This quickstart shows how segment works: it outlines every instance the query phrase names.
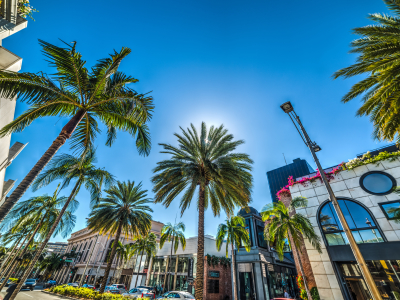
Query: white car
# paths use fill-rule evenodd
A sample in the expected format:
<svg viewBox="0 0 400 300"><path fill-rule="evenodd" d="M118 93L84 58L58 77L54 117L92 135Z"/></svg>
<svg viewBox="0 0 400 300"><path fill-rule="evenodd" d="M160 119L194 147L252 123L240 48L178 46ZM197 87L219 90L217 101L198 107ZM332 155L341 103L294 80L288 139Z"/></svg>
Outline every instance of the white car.
<svg viewBox="0 0 400 300"><path fill-rule="evenodd" d="M123 296L126 297L134 299L139 297L142 298L146 297L151 299L155 299L155 294L150 291L146 289L140 288L132 288L128 293L124 293Z"/></svg>
<svg viewBox="0 0 400 300"><path fill-rule="evenodd" d="M187 292L183 291L172 291L167 294L167 295L160 299L173 299L190 300L195 300L195 297L191 294Z"/></svg>

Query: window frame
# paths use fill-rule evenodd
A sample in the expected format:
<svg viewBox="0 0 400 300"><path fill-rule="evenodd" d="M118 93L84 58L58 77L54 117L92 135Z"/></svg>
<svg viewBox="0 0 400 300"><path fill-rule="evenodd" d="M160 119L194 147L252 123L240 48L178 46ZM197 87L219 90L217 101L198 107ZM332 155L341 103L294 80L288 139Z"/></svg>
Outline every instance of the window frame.
<svg viewBox="0 0 400 300"><path fill-rule="evenodd" d="M373 229L377 230L380 234L384 243L388 242L388 241L384 233L381 229L378 222L377 222L375 217L369 209L362 203L354 199L346 197L338 197L337 200L344 200L353 202L356 204L360 205L370 216L375 225L374 227L362 228L358 228L349 231L353 232L353 231L357 232L361 230L369 229ZM339 245L329 245L326 238L326 234L333 233L339 233L343 232L344 234L344 230L336 230L328 232L325 232L322 227L322 225L320 221L320 215L323 208L331 202L330 200L324 200L326 201L322 202L318 208L316 216L319 230L320 230L322 236L326 247L347 246L349 246L349 244Z"/></svg>
<svg viewBox="0 0 400 300"><path fill-rule="evenodd" d="M378 203L379 206L385 216L387 220L393 220L396 218L390 217L389 216L386 211L383 207L383 205L388 204L395 203L399 203L399 207L400 205L400 199L398 200L388 201L386 202Z"/></svg>
<svg viewBox="0 0 400 300"><path fill-rule="evenodd" d="M385 172L381 171L370 171L366 173L365 173L360 177L359 184L362 189L366 192L373 195L383 196L386 195L391 194L396 186L397 186L397 182L395 178L391 175ZM379 174L387 176L392 182L392 188L388 191L384 193L375 193L369 190L364 186L363 181L368 175L372 175L370 174Z"/></svg>

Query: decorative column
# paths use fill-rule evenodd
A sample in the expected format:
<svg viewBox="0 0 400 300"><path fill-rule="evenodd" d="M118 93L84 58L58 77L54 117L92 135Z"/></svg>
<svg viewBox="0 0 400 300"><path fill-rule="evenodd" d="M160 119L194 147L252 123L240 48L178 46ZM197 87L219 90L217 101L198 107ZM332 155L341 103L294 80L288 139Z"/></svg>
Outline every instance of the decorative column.
<svg viewBox="0 0 400 300"><path fill-rule="evenodd" d="M178 265L178 261L179 257L177 254L176 258L175 273L174 277L173 290L177 289L176 288L177 273Z"/></svg>
<svg viewBox="0 0 400 300"><path fill-rule="evenodd" d="M149 285L150 275L151 277L151 272L153 264L153 257L154 259L153 255L150 259L149 266L146 279L145 284L145 286L148 286Z"/></svg>
<svg viewBox="0 0 400 300"><path fill-rule="evenodd" d="M294 247L292 247L292 252L294 252L294 257L296 268L299 273L300 269L300 264L298 260L297 252L299 256L303 267L303 269L306 277L307 283L309 290L317 286L310 262L305 244L303 238L301 238L300 247L300 252ZM287 207L289 206L292 200L291 194L288 192L283 193L281 192L279 196L280 201ZM296 213L294 209L293 211L289 213L290 217ZM290 241L291 245L295 245L290 235Z"/></svg>
<svg viewBox="0 0 400 300"><path fill-rule="evenodd" d="M164 288L163 293L166 292L166 282L168 274L168 269L170 260L168 256L167 259L165 274L164 279L163 290Z"/></svg>

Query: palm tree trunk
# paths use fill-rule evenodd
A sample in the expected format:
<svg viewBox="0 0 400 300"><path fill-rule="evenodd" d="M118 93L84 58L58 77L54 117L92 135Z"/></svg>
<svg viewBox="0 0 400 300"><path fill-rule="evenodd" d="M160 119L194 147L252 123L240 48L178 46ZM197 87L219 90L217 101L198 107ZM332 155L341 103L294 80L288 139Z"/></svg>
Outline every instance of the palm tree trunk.
<svg viewBox="0 0 400 300"><path fill-rule="evenodd" d="M46 217L47 211L36 227L34 231L30 237L25 247L23 248L18 257L20 259L22 259L26 252L29 246L33 240L37 232L40 228L42 223ZM14 264L13 264L17 257L17 255L16 254L14 258L11 262L12 267L9 269L8 273L4 276L5 278L3 282L0 286L0 291L3 289L6 283L16 268L18 264L18 262Z"/></svg>
<svg viewBox="0 0 400 300"><path fill-rule="evenodd" d="M116 238L115 238L113 247L111 252L109 261L105 270L104 276L102 281L99 293L101 294L104 293L105 288L110 271L112 263L114 259L117 247L118 247L118 242L121 234L122 228L122 222L120 222L116 233ZM14 299L9 299L12 300Z"/></svg>
<svg viewBox="0 0 400 300"><path fill-rule="evenodd" d="M140 268L143 255L143 251L142 251L140 260L137 274L135 285L135 287L137 287L137 283L140 271Z"/></svg>
<svg viewBox="0 0 400 300"><path fill-rule="evenodd" d="M175 236L173 236L172 241L170 254L170 258L169 265L168 269L171 270L172 260L172 253L174 244L174 240ZM173 272L168 272L169 281L167 282L169 282L168 286L169 290L172 290L171 285L171 281L172 281L171 279L172 275L171 273Z"/></svg>
<svg viewBox="0 0 400 300"><path fill-rule="evenodd" d="M204 209L205 199L205 189L200 184L198 211L199 209L198 232L198 236L197 259L197 263L195 289L195 296L196 300L203 300L204 276L204 213L205 207Z"/></svg>
<svg viewBox="0 0 400 300"><path fill-rule="evenodd" d="M11 249L10 253L7 258L3 265L5 266L0 269L0 278L2 278L2 276L6 270L8 270L10 266L10 262L12 259L14 253L14 256L17 249L17 245L18 246L20 241L22 240L23 236L21 236L15 243L12 250ZM23 241L22 246L23 244L27 238L30 234L30 231L27 236L26 235L24 242Z"/></svg>
<svg viewBox="0 0 400 300"><path fill-rule="evenodd" d="M35 179L40 173L43 169L50 161L56 153L66 141L66 140L70 138L76 127L82 119L86 113L86 112L80 109L63 128L58 137L54 140L52 144L35 165L15 189L9 197L8 197L0 208L0 224L5 217L17 202L23 195Z"/></svg>
<svg viewBox="0 0 400 300"><path fill-rule="evenodd" d="M297 258L299 267L303 278L304 284L307 294L308 299L311 300L313 299L309 290L307 281L303 267L303 265L298 252L298 249L294 247L290 247L292 248L292 252L295 252L295 258ZM291 246L295 246L295 245L291 234L289 230L288 235Z"/></svg>
<svg viewBox="0 0 400 300"><path fill-rule="evenodd" d="M14 291L9 300L14 300L16 296L20 290L22 286L30 274L40 256L59 223L61 219L69 204L74 197L79 185L80 185L80 179L78 179L68 199L64 205L52 226L46 237L42 243L40 247L36 252L34 257L23 274L21 280Z"/></svg>
<svg viewBox="0 0 400 300"><path fill-rule="evenodd" d="M234 300L238 300L238 294L236 282L236 270L235 257L235 253L233 243L231 243L232 257L232 275L234 290Z"/></svg>

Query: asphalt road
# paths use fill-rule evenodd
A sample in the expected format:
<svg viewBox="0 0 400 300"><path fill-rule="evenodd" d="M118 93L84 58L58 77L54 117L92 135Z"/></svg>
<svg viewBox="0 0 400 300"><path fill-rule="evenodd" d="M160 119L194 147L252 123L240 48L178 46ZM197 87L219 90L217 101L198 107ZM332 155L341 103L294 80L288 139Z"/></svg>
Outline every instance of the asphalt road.
<svg viewBox="0 0 400 300"><path fill-rule="evenodd" d="M27 290L21 290L18 294L16 298L16 300L41 300L39 299L48 300L63 300L68 299L68 298L61 296L57 296L41 292L42 288L38 288L33 291ZM0 294L0 299L3 299L6 293L6 288L4 288Z"/></svg>

